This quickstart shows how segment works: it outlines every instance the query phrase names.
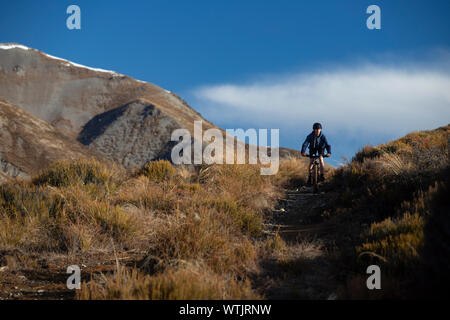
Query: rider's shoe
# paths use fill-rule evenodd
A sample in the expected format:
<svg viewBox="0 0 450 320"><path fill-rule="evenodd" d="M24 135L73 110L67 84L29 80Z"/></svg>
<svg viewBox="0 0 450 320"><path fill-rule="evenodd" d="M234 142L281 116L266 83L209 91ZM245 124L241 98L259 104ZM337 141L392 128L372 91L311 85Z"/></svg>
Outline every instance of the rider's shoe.
<svg viewBox="0 0 450 320"><path fill-rule="evenodd" d="M325 178L323 174L321 174L319 178L320 183L321 182L324 182L325 180Z"/></svg>
<svg viewBox="0 0 450 320"><path fill-rule="evenodd" d="M312 185L312 178L311 174L308 178L307 185L310 186Z"/></svg>

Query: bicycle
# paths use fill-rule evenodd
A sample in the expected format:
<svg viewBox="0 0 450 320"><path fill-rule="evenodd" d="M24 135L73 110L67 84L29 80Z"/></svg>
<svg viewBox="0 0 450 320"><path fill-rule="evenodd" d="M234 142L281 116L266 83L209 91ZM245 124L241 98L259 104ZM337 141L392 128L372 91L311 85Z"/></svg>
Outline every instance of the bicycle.
<svg viewBox="0 0 450 320"><path fill-rule="evenodd" d="M312 172L313 172L312 177L313 180L312 181L314 188L314 193L318 193L319 189L318 188L318 175L320 163L320 155L308 155L306 156L314 160L313 161L312 163L313 167ZM328 154L323 155L324 158L331 156Z"/></svg>

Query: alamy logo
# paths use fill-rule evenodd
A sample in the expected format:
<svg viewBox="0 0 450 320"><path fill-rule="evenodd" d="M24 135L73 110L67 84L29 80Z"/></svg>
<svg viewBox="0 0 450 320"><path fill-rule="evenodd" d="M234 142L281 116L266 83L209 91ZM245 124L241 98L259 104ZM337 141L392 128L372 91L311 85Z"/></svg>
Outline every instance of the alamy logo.
<svg viewBox="0 0 450 320"><path fill-rule="evenodd" d="M267 129L259 129L258 133L255 129L249 129L245 131L242 129L226 129L225 142L225 164L245 164L246 158L246 149L248 149L248 163L253 164L261 163L263 165L270 165L260 169L261 175L273 175L278 172L279 164L279 129L270 129L270 155L267 144L268 134ZM177 129L172 132L171 140L180 142L172 148L171 159L174 164L224 164L224 138L221 130L215 128L207 129L203 135L202 126L202 121L194 121L194 137L193 141L190 132L186 129ZM235 153L235 138L239 139L236 143L237 149ZM194 147L193 160L192 162L192 143ZM244 145L247 138L248 140L248 148ZM203 142L209 143L204 149Z"/></svg>
<svg viewBox="0 0 450 320"><path fill-rule="evenodd" d="M72 266L68 266L66 273L71 274L68 278L66 284L68 289L72 290L75 289L81 289L81 271L79 266L77 265L70 265Z"/></svg>
<svg viewBox="0 0 450 320"><path fill-rule="evenodd" d="M381 29L381 10L379 6L375 5L371 5L367 8L366 12L367 14L371 14L367 19L366 24L368 29L370 30L377 29Z"/></svg>
<svg viewBox="0 0 450 320"><path fill-rule="evenodd" d="M371 274L368 278L366 282L367 288L370 290L377 289L381 289L381 274L380 267L377 265L371 265L367 268L366 272L367 274Z"/></svg>
<svg viewBox="0 0 450 320"><path fill-rule="evenodd" d="M67 14L72 14L67 18L66 23L66 25L69 30L77 29L81 29L81 10L79 6L75 5L69 5L66 11Z"/></svg>

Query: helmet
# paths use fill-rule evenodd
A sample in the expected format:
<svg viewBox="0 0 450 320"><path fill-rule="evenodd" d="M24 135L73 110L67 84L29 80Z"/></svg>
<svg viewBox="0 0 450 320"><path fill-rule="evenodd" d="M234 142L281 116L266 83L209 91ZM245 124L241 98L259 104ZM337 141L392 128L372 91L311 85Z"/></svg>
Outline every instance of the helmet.
<svg viewBox="0 0 450 320"><path fill-rule="evenodd" d="M316 129L322 129L322 125L319 123L314 123L313 126L313 130Z"/></svg>

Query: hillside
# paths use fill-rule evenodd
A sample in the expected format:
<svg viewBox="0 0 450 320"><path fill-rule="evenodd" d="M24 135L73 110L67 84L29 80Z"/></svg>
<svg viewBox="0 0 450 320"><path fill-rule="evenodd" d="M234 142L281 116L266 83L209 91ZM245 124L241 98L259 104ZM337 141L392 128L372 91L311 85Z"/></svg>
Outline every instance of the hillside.
<svg viewBox="0 0 450 320"><path fill-rule="evenodd" d="M92 158L104 161L106 160L96 152L69 138L64 135L58 130L44 121L37 118L13 104L0 98L0 173L1 171L0 181L5 180L4 176L27 178L34 174L36 174L42 169L47 167L53 162L65 159L85 159Z"/></svg>
<svg viewBox="0 0 450 320"><path fill-rule="evenodd" d="M298 184L288 184L284 197L280 200L269 225L285 242L280 245L279 259L283 261L282 265L272 263L266 273L276 279L276 284L265 295L274 298L331 299L392 299L443 298L448 296L446 284L450 282L450 248L448 244L450 237L450 204L448 196L450 188L450 173L448 153L450 125L433 130L411 133L399 139L377 146L366 146L356 153L351 162L333 171L318 195L311 194L305 187L298 188ZM379 265L381 272L381 290L368 290L366 285L367 275L366 270L369 265ZM301 258L296 258L295 247L300 246ZM298 180L290 169L290 179Z"/></svg>
<svg viewBox="0 0 450 320"><path fill-rule="evenodd" d="M450 249L447 242L450 237L450 205L449 201L450 175L448 154L450 125L435 130L414 132L404 137L379 146L367 146L355 155L351 163L335 171L328 188L338 192L337 199L331 202L327 214L330 222L337 226L340 231L332 235L334 241L340 244L340 258L337 262L346 272L341 279L347 283L340 290L340 297L348 298L442 298L447 290L444 284L449 282L449 265ZM365 268L371 264L379 265L383 273L384 290L369 292L365 289L363 274Z"/></svg>
<svg viewBox="0 0 450 320"><path fill-rule="evenodd" d="M401 139L380 146L363 148L348 165L329 171L327 182L321 186L321 193L315 195L305 186L306 167L303 161L293 158L281 160L279 172L273 176L260 176L259 165L204 165L192 170L163 161L152 162L131 173L96 161L66 161L53 165L28 182L9 182L0 187L0 297L16 299L40 298L119 299L241 299L255 298L356 299L442 297L448 275L448 241L450 234L448 190L450 185L447 155L449 126L426 132L413 133ZM67 263L82 265L84 280L81 291L73 292L65 287ZM383 290L368 291L366 287L366 267L371 264L381 265Z"/></svg>

